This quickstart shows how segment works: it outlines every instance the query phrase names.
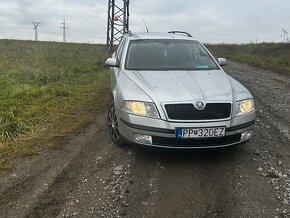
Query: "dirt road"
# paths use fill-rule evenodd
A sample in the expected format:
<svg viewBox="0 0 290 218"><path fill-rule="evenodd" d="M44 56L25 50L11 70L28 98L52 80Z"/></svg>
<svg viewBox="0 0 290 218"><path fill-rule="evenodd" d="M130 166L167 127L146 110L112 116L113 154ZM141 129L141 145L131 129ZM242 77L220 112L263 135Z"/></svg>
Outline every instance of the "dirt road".
<svg viewBox="0 0 290 218"><path fill-rule="evenodd" d="M290 79L272 72L261 70L241 64L231 63L225 69L228 73L248 87L256 99L257 120L254 137L250 142L244 145L223 150L207 152L168 152L142 149L131 147L123 149L117 147L112 144L106 130L106 115L100 115L86 128L80 133L73 136L68 144L62 150L45 151L38 155L16 162L17 169L0 178L0 217L153 217L290 217L290 135L289 131L290 115L289 109L290 95Z"/></svg>

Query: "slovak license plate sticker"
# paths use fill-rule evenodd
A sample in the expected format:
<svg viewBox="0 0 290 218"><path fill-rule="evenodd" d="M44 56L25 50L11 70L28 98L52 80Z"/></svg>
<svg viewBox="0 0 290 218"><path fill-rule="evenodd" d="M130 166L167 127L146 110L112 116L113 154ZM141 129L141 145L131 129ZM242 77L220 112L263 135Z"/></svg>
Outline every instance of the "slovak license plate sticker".
<svg viewBox="0 0 290 218"><path fill-rule="evenodd" d="M225 136L225 127L211 127L209 128L178 128L177 131L177 138L202 138L217 137L221 137Z"/></svg>

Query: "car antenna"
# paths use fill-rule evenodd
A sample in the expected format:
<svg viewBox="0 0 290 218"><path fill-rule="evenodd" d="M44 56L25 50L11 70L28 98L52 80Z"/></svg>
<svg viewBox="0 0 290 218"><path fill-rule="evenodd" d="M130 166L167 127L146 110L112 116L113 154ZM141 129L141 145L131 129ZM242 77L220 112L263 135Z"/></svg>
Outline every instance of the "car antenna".
<svg viewBox="0 0 290 218"><path fill-rule="evenodd" d="M148 28L144 19L143 18L143 22L146 28L147 33L149 33L149 32Z"/></svg>

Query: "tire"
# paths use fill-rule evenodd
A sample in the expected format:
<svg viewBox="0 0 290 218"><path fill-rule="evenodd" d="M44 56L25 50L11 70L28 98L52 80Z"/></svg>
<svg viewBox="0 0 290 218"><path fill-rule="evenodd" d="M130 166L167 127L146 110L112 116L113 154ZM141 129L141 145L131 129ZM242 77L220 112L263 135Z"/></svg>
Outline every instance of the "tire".
<svg viewBox="0 0 290 218"><path fill-rule="evenodd" d="M108 126L109 134L114 144L120 147L124 147L125 145L125 143L122 137L122 136L119 131L119 128L117 116L115 112L115 107L114 103L111 103L108 110Z"/></svg>

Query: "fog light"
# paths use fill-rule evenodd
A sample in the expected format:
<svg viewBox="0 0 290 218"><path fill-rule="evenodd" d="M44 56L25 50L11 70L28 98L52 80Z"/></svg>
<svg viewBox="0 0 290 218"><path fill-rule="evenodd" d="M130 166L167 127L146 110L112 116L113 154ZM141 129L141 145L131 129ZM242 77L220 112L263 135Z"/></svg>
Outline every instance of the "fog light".
<svg viewBox="0 0 290 218"><path fill-rule="evenodd" d="M253 131L251 130L247 131L246 131L241 134L241 141L243 141L247 140L251 138L252 134Z"/></svg>
<svg viewBox="0 0 290 218"><path fill-rule="evenodd" d="M148 135L136 133L134 133L134 137L137 142L139 143L148 144L152 144L152 137Z"/></svg>

